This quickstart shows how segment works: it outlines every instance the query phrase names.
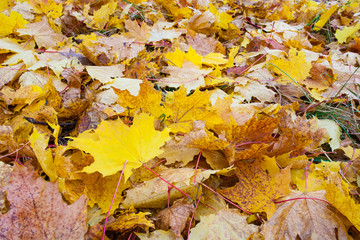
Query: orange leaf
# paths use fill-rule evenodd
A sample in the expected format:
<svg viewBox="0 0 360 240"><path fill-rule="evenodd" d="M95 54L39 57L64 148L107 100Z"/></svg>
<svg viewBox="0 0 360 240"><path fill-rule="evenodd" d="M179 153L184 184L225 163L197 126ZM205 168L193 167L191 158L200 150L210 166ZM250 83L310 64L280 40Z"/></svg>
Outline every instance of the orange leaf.
<svg viewBox="0 0 360 240"><path fill-rule="evenodd" d="M254 162L250 163L241 160L234 165L238 168L235 170L239 181L235 186L223 190L219 190L219 192L231 200L240 204L240 206L251 212L266 212L269 218L275 213L275 205L274 201L278 198L284 196L289 192L290 176L290 167L280 170L276 165L275 159L273 158L264 157L262 160L255 160Z"/></svg>

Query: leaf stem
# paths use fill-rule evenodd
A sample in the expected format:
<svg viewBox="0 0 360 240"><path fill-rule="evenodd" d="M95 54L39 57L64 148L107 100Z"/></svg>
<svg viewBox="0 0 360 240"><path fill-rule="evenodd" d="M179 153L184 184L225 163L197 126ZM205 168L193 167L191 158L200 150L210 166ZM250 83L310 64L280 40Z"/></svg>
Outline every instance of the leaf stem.
<svg viewBox="0 0 360 240"><path fill-rule="evenodd" d="M211 191L216 194L227 202L239 209L246 213L250 215L251 215L253 214L249 212L242 208L238 205L227 199L220 194L215 191L205 184L201 182L199 183Z"/></svg>
<svg viewBox="0 0 360 240"><path fill-rule="evenodd" d="M283 70L274 64L272 63L268 63L269 65L273 65L275 67L283 73L293 81L298 87L309 101L309 102L313 102L312 100L308 95L303 89L299 83L287 73Z"/></svg>
<svg viewBox="0 0 360 240"><path fill-rule="evenodd" d="M316 200L324 202L328 204L330 204L329 202L323 199L318 198L304 197L298 197L300 198L295 198L279 201L274 201L274 203L281 203L291 201L303 199L309 199Z"/></svg>
<svg viewBox="0 0 360 240"><path fill-rule="evenodd" d="M330 102L330 105L333 101L333 100L337 98L337 97L349 81L358 70L360 67L359 65L355 70L345 82L343 85L338 91L335 95Z"/></svg>
<svg viewBox="0 0 360 240"><path fill-rule="evenodd" d="M197 202L191 218L189 223L188 236L188 240L189 238L191 227L192 222L197 208L200 201L203 195L204 194L201 194Z"/></svg>
<svg viewBox="0 0 360 240"><path fill-rule="evenodd" d="M122 178L126 165L128 161L126 160L124 163L123 168L121 172L120 176L116 189L114 193L113 198L111 203L105 220L103 232L102 239L103 240L105 239L105 235L106 227L109 215L111 211L112 206L115 200L116 195Z"/></svg>
<svg viewBox="0 0 360 240"><path fill-rule="evenodd" d="M174 185L167 181L158 174L148 167L143 163L142 165L147 169L157 176L157 177L171 186L176 189L184 195L188 197L189 199L193 199L190 196L180 189Z"/></svg>

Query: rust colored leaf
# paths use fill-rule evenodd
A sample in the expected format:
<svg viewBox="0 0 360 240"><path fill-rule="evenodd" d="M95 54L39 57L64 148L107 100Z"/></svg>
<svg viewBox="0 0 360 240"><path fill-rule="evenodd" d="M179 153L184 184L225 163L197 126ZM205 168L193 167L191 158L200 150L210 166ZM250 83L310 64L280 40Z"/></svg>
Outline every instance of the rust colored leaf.
<svg viewBox="0 0 360 240"><path fill-rule="evenodd" d="M63 200L59 191L57 184L46 182L30 169L26 167L21 167L16 164L9 184L2 188L7 194L7 198L10 204L10 208L8 212L0 216L0 227L1 231L0 236L1 239L82 239L87 230L86 220L87 218L87 201L85 195L71 205L67 205Z"/></svg>
<svg viewBox="0 0 360 240"><path fill-rule="evenodd" d="M183 231L190 216L193 212L194 211L194 207L193 205L189 203L187 199L178 199L180 200L176 200L170 208L166 208L159 212L157 216L155 217L158 219L157 223L157 227L163 230L168 230L171 228L178 238L179 237L181 236L181 232Z"/></svg>
<svg viewBox="0 0 360 240"><path fill-rule="evenodd" d="M235 186L218 191L231 200L236 202L247 211L254 212L266 212L270 218L275 212L275 205L274 201L278 198L284 196L289 192L290 176L290 167L280 170L277 166L274 158L263 157L265 158L261 160L259 159L252 162L239 161L234 165L237 167L236 174L240 181Z"/></svg>

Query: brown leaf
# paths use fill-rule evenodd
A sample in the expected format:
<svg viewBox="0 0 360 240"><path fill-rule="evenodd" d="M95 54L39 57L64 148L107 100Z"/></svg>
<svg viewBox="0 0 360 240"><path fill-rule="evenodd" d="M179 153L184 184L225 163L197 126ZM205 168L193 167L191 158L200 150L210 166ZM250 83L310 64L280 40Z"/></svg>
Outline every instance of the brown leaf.
<svg viewBox="0 0 360 240"><path fill-rule="evenodd" d="M149 32L150 28L146 23L144 23L139 26L139 24L137 21L125 20L125 27L128 31L125 35L126 37L135 39L135 41L142 42L146 42L149 36Z"/></svg>
<svg viewBox="0 0 360 240"><path fill-rule="evenodd" d="M135 39L129 39L121 35L113 35L110 37L99 37L95 40L89 39L84 40L80 46L82 52L90 61L99 66L103 66L120 63L120 61L126 59L126 58L130 59L136 57L140 51L144 50L144 45L140 44L133 43Z"/></svg>
<svg viewBox="0 0 360 240"><path fill-rule="evenodd" d="M345 224L348 220L326 202L325 193L324 189L316 192L304 193L295 191L285 199L295 199L293 200L280 203L274 216L264 225L264 229L260 232L265 236L265 239L335 239L351 239L347 233L347 229Z"/></svg>
<svg viewBox="0 0 360 240"><path fill-rule="evenodd" d="M221 44L213 37L209 37L203 34L196 34L195 36L189 35L186 36L186 38L189 44L195 51L203 56L205 56L210 53L215 52L217 43Z"/></svg>
<svg viewBox="0 0 360 240"><path fill-rule="evenodd" d="M39 47L43 47L48 48L56 46L56 44L63 41L66 37L59 33L56 33L50 26L46 17L43 17L41 21L33 23L28 24L25 29L19 29L18 32L22 35L29 35L33 37L34 37L35 41Z"/></svg>
<svg viewBox="0 0 360 240"><path fill-rule="evenodd" d="M82 239L87 230L86 222L87 214L87 201L85 195L71 205L67 205L62 199L57 184L46 182L30 169L26 167L21 167L16 164L9 184L1 189L6 191L8 200L10 204L10 209L7 213L0 216L0 226L1 230L0 239Z"/></svg>
<svg viewBox="0 0 360 240"><path fill-rule="evenodd" d="M159 212L157 216L156 217L158 220L156 226L161 229L164 230L168 230L171 228L178 238L179 237L181 236L181 233L184 229L188 220L190 215L192 214L194 210L194 206L187 201L187 199L177 199L170 208L166 208Z"/></svg>

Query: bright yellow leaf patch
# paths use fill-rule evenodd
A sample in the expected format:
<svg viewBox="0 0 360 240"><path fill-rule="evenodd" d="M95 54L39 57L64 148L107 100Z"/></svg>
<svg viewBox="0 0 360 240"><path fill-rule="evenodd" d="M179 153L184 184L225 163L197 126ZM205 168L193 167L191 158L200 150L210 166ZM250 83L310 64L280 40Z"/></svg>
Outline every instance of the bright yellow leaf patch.
<svg viewBox="0 0 360 240"><path fill-rule="evenodd" d="M170 139L168 127L161 132L154 130L154 118L145 113L142 113L134 117L134 121L131 127L126 126L121 119L113 121L102 121L95 131L89 130L82 133L70 143L69 146L79 149L91 154L94 158L94 163L84 168L82 172L92 173L98 171L104 176L112 175L122 170L125 161L128 161L124 171L125 182L131 175L131 169L138 168L144 163L150 160L163 152L159 149L166 141Z"/></svg>
<svg viewBox="0 0 360 240"><path fill-rule="evenodd" d="M269 63L268 68L281 76L279 80L281 82L292 82L293 84L297 84L304 83L304 80L309 76L312 66L311 62L306 61L305 54L304 50L298 51L294 48L291 48L289 51L288 60L282 59L275 57L271 59Z"/></svg>

